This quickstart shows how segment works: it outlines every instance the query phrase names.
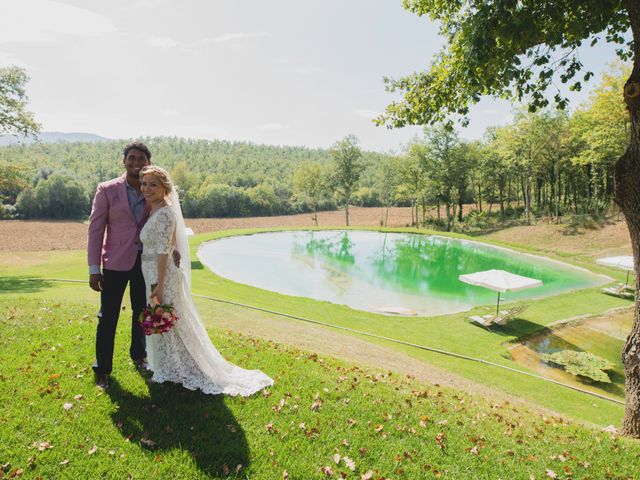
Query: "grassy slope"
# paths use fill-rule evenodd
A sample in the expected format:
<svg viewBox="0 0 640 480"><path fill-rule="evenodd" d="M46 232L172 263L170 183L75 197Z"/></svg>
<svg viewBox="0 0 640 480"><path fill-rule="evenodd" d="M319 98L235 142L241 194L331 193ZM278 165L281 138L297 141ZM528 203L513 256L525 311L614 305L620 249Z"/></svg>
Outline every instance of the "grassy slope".
<svg viewBox="0 0 640 480"><path fill-rule="evenodd" d="M0 345L4 356L0 366L0 471L6 478L21 472L23 478L205 478L219 476L259 479L283 478L285 469L291 479L327 478L320 469L330 467L334 477L357 478L371 470L374 478L547 478L552 470L560 478L633 478L640 468L638 443L572 424L566 421L440 387L421 385L396 375L369 371L289 347L214 329L209 331L215 344L228 359L248 368L261 368L275 379L274 388L247 399L204 395L174 386L146 383L126 361L128 332L124 321L119 327L113 388L106 394L95 389L88 366L92 361L95 305L65 301L54 303L29 296L0 298ZM344 457L356 463L353 472ZM318 396L319 409L310 408Z"/></svg>
<svg viewBox="0 0 640 480"><path fill-rule="evenodd" d="M588 289L532 302L523 319L512 322L503 332L491 333L468 323L465 319L466 313L436 317L397 318L352 310L346 307L299 297L284 296L229 281L213 275L196 261L193 272L194 292L343 326L475 357L509 366L514 366L509 357L506 342L539 329L543 326L576 315L602 312L612 308L629 305L628 301L600 294L596 289ZM527 399L568 416L598 425L619 424L622 414L622 406L539 380L481 364L457 359L413 348L364 337L368 340L382 343L439 367L449 370L473 380ZM32 291L34 296L59 301L85 301L97 304L97 296L83 284L63 284L52 282L29 282L26 277L86 279L83 252L58 252L54 253L24 252L17 257L12 253L0 253L0 272L4 285L2 289L9 296ZM199 244L207 240L248 231L229 231L199 235L192 240L192 259ZM215 309L207 301L199 300L198 304L206 321L215 322L215 316L209 314ZM228 313L237 315L238 306L215 304L216 315ZM270 316L247 309L245 315L261 315L267 323ZM593 270L621 276L621 273L597 267ZM492 306L476 308L478 313L487 313ZM394 229L394 231L415 231L407 229Z"/></svg>

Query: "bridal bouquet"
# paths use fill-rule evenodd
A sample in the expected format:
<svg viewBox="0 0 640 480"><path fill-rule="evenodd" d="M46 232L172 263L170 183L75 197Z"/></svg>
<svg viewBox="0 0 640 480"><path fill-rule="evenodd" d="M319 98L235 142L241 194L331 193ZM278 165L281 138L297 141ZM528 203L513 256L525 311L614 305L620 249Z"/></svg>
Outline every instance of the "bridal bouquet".
<svg viewBox="0 0 640 480"><path fill-rule="evenodd" d="M172 303L163 305L158 304L153 306L149 305L141 312L139 320L145 334L146 335L150 335L158 333L164 333L170 330L179 318L175 313Z"/></svg>

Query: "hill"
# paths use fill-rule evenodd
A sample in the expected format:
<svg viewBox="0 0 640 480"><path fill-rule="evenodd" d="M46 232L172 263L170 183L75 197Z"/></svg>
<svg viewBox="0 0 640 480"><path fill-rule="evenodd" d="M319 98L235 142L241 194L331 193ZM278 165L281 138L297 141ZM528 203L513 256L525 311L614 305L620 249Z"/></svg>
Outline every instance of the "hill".
<svg viewBox="0 0 640 480"><path fill-rule="evenodd" d="M81 142L85 142L89 143L94 142L109 141L109 139L94 134L77 132L66 133L62 132L41 132L36 138L28 137L18 137L10 135L6 135L0 136L0 147L12 145L31 145L37 142L42 143L58 143Z"/></svg>
<svg viewBox="0 0 640 480"><path fill-rule="evenodd" d="M1 367L0 399L5 407L0 418L0 431L3 437L1 474L6 478L128 478L237 478L272 479L351 478L355 479L416 478L633 478L640 469L639 444L611 433L585 428L557 416L549 416L501 401L466 394L436 385L422 383L384 371L369 370L289 346L213 329L209 334L224 356L242 366L264 370L275 379L274 387L250 398L208 396L170 384L157 385L139 376L131 364L126 365L126 322L120 324L112 388L104 393L95 390L89 366L93 357L94 306L86 304L52 304L31 296L0 300L0 307L6 314L0 323L0 344L5 357Z"/></svg>

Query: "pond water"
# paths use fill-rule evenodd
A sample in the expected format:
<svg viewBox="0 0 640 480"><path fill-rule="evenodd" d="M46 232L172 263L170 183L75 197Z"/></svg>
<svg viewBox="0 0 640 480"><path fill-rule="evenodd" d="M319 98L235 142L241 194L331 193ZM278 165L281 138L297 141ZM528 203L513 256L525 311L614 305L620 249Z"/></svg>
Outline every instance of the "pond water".
<svg viewBox="0 0 640 480"><path fill-rule="evenodd" d="M307 297L347 305L356 309L376 311L392 308L429 316L464 311L478 305L495 303L497 293L481 287L472 286L459 281L458 275L489 269L502 269L517 274L542 280L543 287L503 294L502 299L507 301L546 296L605 283L606 278L563 263L470 241L420 234L330 230L326 231L286 231L229 237L202 244L197 254L203 264L216 274L237 282L284 294Z"/></svg>
<svg viewBox="0 0 640 480"><path fill-rule="evenodd" d="M586 319L582 321L561 326L552 330L532 337L526 341L510 348L511 358L521 365L543 376L612 397L624 398L624 369L621 359L621 353L624 342L632 327L633 319L633 311L623 311L603 316ZM597 382L569 374L562 369L541 361L540 354L545 353L553 353L562 350L586 351L594 354L611 362L614 366L613 370L607 372L612 383Z"/></svg>

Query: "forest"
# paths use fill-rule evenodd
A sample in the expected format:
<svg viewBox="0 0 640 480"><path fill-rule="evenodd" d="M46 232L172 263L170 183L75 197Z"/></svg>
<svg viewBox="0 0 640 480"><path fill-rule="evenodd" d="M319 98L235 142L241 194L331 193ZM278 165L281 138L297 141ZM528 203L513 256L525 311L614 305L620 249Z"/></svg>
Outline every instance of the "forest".
<svg viewBox="0 0 640 480"><path fill-rule="evenodd" d="M271 146L240 142L197 140L169 137L141 138L153 152L152 163L168 168L180 192L185 216L193 218L279 215L343 208L347 225L349 205L382 207L384 225L384 209L391 206L412 206L414 225L429 225L447 230L462 230L507 222L530 223L541 217L559 219L568 215L602 216L611 208L614 189L613 166L627 145L629 136L628 115L619 98L630 67L615 62L602 77L586 101L572 111L550 109L534 111L517 110L509 124L488 129L482 140L468 141L444 124L425 128L422 136L407 144L402 153L395 155L363 151L356 137L349 135L339 140L329 149L313 149L301 146ZM126 141L113 140L93 143L41 143L0 147L0 218L35 219L87 218L89 212L96 184L122 174L121 150Z"/></svg>

